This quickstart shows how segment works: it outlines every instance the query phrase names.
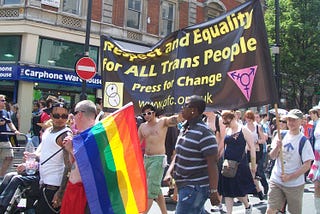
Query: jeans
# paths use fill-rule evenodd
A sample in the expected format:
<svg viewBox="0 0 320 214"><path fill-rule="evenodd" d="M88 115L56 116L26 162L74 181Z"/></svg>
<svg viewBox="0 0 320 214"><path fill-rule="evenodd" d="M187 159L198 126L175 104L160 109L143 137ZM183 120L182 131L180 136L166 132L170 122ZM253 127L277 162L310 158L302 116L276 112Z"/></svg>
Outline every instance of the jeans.
<svg viewBox="0 0 320 214"><path fill-rule="evenodd" d="M14 172L12 173L8 173L5 177L3 181L0 186L0 194L1 192L0 199L0 206L6 208L9 204L17 188L20 186L26 187L34 183L37 184L39 183L39 176L37 175L18 175L18 174Z"/></svg>
<svg viewBox="0 0 320 214"><path fill-rule="evenodd" d="M266 176L264 172L264 164L267 154L266 152L263 152L262 157L259 161L258 164L257 169L257 173L256 173L261 179L260 181L264 189L265 191L265 189L269 189L268 180L267 182Z"/></svg>
<svg viewBox="0 0 320 214"><path fill-rule="evenodd" d="M34 147L38 147L40 143L40 139L39 136L34 136L36 135L32 136L32 142L34 146Z"/></svg>
<svg viewBox="0 0 320 214"><path fill-rule="evenodd" d="M179 197L176 209L176 214L203 214L207 213L204 207L204 205L209 196L209 186L203 187L198 186L200 185L196 185L192 187L190 186L178 187L178 193Z"/></svg>

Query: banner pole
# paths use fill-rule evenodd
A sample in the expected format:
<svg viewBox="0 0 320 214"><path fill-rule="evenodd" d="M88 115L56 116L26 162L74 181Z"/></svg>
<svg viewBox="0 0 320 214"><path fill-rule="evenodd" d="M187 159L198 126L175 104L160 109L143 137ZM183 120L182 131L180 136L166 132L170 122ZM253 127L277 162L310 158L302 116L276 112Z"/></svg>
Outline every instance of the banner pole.
<svg viewBox="0 0 320 214"><path fill-rule="evenodd" d="M280 129L279 122L278 105L277 102L276 104L275 102L274 106L276 118L276 124L278 136L279 141L280 140L282 140ZM283 158L282 145L280 148L279 154L281 165L281 173L283 176L284 172L284 163Z"/></svg>

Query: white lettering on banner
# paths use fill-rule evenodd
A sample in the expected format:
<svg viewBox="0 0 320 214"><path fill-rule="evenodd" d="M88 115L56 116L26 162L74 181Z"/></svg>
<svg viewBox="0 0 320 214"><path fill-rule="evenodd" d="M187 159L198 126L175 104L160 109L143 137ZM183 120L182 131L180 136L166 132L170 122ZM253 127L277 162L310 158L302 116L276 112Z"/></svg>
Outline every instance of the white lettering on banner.
<svg viewBox="0 0 320 214"><path fill-rule="evenodd" d="M70 81L78 82L80 79L79 77L74 75L68 74L64 74L65 80Z"/></svg>
<svg viewBox="0 0 320 214"><path fill-rule="evenodd" d="M12 67L11 67L5 66L7 67L0 67L0 71L12 71Z"/></svg>
<svg viewBox="0 0 320 214"><path fill-rule="evenodd" d="M9 78L7 77L12 77L12 73L0 73L0 77L5 78L3 77Z"/></svg>
<svg viewBox="0 0 320 214"><path fill-rule="evenodd" d="M71 82L82 82L82 79L77 76L71 72L63 73L55 73L51 71L39 70L33 70L29 68L25 69L21 69L21 75L26 77L43 79L44 80L55 80ZM87 81L88 83L97 85L101 85L102 83L101 79L95 78L92 79ZM9 77L7 76L3 76L5 74L2 74L2 78L3 77ZM1 74L0 72L0 76L1 78Z"/></svg>
<svg viewBox="0 0 320 214"><path fill-rule="evenodd" d="M35 71L28 69L27 68L24 72L25 75L28 76L37 78L42 79L42 78L44 79L48 79L63 80L63 74L49 73L45 71Z"/></svg>
<svg viewBox="0 0 320 214"><path fill-rule="evenodd" d="M86 82L93 84L102 84L102 83L101 79L97 79L93 78L89 80Z"/></svg>

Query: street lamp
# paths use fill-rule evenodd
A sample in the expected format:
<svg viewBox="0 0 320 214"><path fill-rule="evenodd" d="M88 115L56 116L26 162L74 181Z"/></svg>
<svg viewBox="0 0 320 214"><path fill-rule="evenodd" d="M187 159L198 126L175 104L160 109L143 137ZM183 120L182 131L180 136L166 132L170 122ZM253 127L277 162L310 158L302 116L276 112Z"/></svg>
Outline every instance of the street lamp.
<svg viewBox="0 0 320 214"><path fill-rule="evenodd" d="M278 96L280 100L281 96L281 84L280 63L280 52L279 48L280 46L280 38L279 34L280 26L280 13L279 4L279 0L275 0L275 44L274 48L275 64L275 69L276 85L278 92Z"/></svg>
<svg viewBox="0 0 320 214"><path fill-rule="evenodd" d="M89 56L89 48L90 42L89 44L90 38L91 21L92 7L92 0L88 0L87 16L86 25L86 33L84 49L84 56L90 57ZM80 96L80 100L85 100L87 99L86 88L86 80L82 80L82 88Z"/></svg>

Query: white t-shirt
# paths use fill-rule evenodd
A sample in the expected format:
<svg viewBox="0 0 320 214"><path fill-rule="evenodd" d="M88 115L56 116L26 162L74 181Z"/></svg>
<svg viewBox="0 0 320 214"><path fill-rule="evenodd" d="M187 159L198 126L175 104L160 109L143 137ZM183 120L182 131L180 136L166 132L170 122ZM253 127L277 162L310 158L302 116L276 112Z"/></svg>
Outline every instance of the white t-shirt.
<svg viewBox="0 0 320 214"><path fill-rule="evenodd" d="M300 140L303 136L302 132L296 135L289 134L289 130L282 141L282 147L284 167L284 173L289 174L293 173L299 169L302 165L301 159L304 162L309 160L313 160L314 156L311 144L307 139L303 147L302 154L302 158L300 157L299 150L299 146ZM302 185L305 183L304 174L295 179L291 180L287 182L282 182L281 177L281 166L280 155L276 160L270 179L272 181L278 184L288 187L294 187ZM271 146L272 148L276 147L276 143L278 138L277 134L272 142Z"/></svg>
<svg viewBox="0 0 320 214"><path fill-rule="evenodd" d="M40 170L39 168L40 176L40 184L44 184L56 186L60 186L61 184L62 179L65 165L64 166L64 162L63 151L61 151L58 153L45 163L42 165L40 164ZM72 131L67 127L55 133L51 133L51 128L46 129L42 136L42 141L40 145L39 145L41 150L40 155L40 163L42 163L61 148L56 142L56 138L62 133L66 131Z"/></svg>

